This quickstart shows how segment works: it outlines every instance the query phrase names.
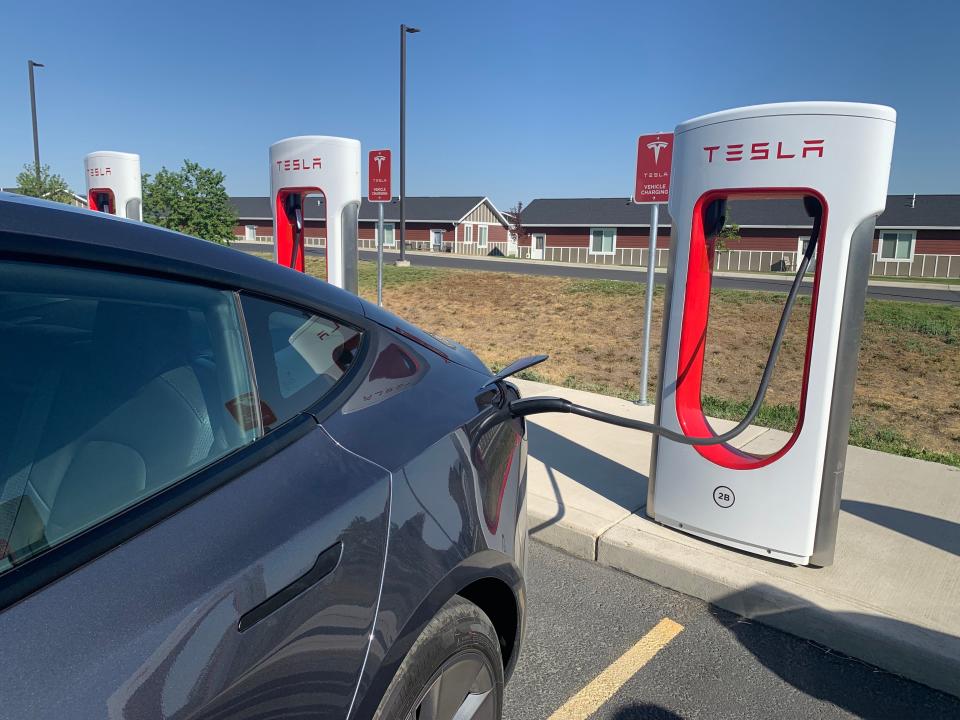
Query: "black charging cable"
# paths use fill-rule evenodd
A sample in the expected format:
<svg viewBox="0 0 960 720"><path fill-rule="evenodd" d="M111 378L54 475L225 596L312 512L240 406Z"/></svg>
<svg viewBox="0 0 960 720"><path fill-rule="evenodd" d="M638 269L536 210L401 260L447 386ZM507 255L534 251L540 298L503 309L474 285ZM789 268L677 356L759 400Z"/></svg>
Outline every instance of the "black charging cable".
<svg viewBox="0 0 960 720"><path fill-rule="evenodd" d="M792 311L805 275L821 239L822 205L813 197L804 197L804 204L807 211L813 218L811 236L787 296L778 326L754 400L745 417L733 428L721 434L704 437L690 437L655 423L628 418L576 404L564 398L546 397L521 398L507 402L501 409L482 420L477 430L477 438L494 426L509 419L544 413L569 413L621 427L648 432L683 444L705 446L723 444L739 435L750 426L759 412L770 383ZM501 392L501 397L506 398L505 393Z"/></svg>

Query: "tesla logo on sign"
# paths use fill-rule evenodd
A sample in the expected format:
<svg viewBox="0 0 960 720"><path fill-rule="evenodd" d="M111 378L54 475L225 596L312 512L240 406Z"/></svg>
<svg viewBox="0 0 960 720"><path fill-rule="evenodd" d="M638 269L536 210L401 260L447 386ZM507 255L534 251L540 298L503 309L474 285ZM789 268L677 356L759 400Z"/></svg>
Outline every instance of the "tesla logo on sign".
<svg viewBox="0 0 960 720"><path fill-rule="evenodd" d="M102 168L89 168L89 175L93 177L98 177L110 175L112 174L110 167Z"/></svg>
<svg viewBox="0 0 960 720"><path fill-rule="evenodd" d="M647 144L646 147L652 151L654 155L654 163L656 166L659 162L660 151L665 148L670 144L665 141L654 141Z"/></svg>
<svg viewBox="0 0 960 720"><path fill-rule="evenodd" d="M322 169L321 157L314 157L312 158L301 158L278 160L276 162L278 169L283 172L316 169Z"/></svg>
<svg viewBox="0 0 960 720"><path fill-rule="evenodd" d="M392 201L391 180L391 151L386 149L374 150L369 152L368 169L368 200L372 202L388 202Z"/></svg>
<svg viewBox="0 0 960 720"><path fill-rule="evenodd" d="M636 203L662 203L668 201L672 157L673 133L661 133L641 136L638 141L636 182L633 200Z"/></svg>
<svg viewBox="0 0 960 720"><path fill-rule="evenodd" d="M825 139L804 139L801 147L792 146L781 141L776 141L775 153L772 148L773 142L755 142L748 144L742 143L704 147L708 163L713 163L715 159L730 162L737 162L745 159L750 161L774 159L779 160L793 159L798 157L798 150L800 159L811 157L823 158Z"/></svg>

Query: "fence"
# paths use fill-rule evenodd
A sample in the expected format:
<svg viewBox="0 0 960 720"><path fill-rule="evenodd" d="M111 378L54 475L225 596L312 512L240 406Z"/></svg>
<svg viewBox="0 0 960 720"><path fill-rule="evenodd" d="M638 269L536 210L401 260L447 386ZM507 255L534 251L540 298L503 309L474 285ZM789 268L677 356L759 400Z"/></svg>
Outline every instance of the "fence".
<svg viewBox="0 0 960 720"><path fill-rule="evenodd" d="M960 255L917 254L910 260L883 260L873 253L870 275L884 277L896 277L960 279ZM801 254L795 251L763 250L732 250L716 253L714 270L725 272L791 272L796 269ZM591 254L588 247L562 247L550 246L543 249L543 260L551 262L647 267L650 251L646 248L622 248L608 254ZM409 251L440 252L471 256L498 256L530 259L531 247L507 242L489 242L485 248L477 247L476 243L444 241L441 246L434 246L430 240L408 240L405 245ZM655 263L656 268L666 268L669 260L669 248L657 248ZM358 243L360 249L376 250L376 240L361 238ZM307 237L307 246L325 247L325 238ZM253 242L268 245L274 244L272 236L257 236ZM252 242L241 235L237 235L235 242ZM387 248L395 250L396 244Z"/></svg>
<svg viewBox="0 0 960 720"><path fill-rule="evenodd" d="M910 260L891 261L880 259L873 253L870 274L875 276L927 278L960 278L960 255L917 254ZM734 249L716 253L713 270L727 272L791 272L796 270L801 254L796 251L764 250L738 250ZM608 265L619 265L647 267L649 250L645 248L619 249L614 253L604 254L591 254L587 247L547 247L543 251L545 261ZM656 268L666 268L669 257L669 248L657 248L656 253ZM519 247L519 257L530 260L531 246Z"/></svg>
<svg viewBox="0 0 960 720"><path fill-rule="evenodd" d="M909 261L887 261L881 260L874 254L871 269L871 275L894 277L938 278L960 278L960 255L947 255L917 254Z"/></svg>

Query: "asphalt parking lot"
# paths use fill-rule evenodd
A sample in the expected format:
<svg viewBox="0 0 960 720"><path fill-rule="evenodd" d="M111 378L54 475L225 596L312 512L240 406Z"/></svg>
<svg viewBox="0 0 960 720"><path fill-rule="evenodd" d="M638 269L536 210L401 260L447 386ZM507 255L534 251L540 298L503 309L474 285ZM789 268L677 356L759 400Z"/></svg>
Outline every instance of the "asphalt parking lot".
<svg viewBox="0 0 960 720"><path fill-rule="evenodd" d="M508 688L504 718L508 720L647 720L739 718L960 718L960 700L801 640L711 607L702 602L621 573L567 555L532 541L527 572L529 612L526 640L518 667Z"/></svg>

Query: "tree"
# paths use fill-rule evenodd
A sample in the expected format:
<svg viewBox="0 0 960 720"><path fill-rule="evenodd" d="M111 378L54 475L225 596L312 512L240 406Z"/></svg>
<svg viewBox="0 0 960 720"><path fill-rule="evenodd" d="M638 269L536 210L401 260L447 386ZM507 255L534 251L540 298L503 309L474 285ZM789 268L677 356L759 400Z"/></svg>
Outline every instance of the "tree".
<svg viewBox="0 0 960 720"><path fill-rule="evenodd" d="M740 230L740 226L736 223L732 221L728 207L724 221L724 225L717 237L714 248L716 252L726 252L728 241L738 241L741 239Z"/></svg>
<svg viewBox="0 0 960 720"><path fill-rule="evenodd" d="M224 184L224 173L185 159L180 171L171 171L163 167L153 178L145 173L143 180L143 221L219 243L228 244L233 237L237 217L230 203Z"/></svg>
<svg viewBox="0 0 960 720"><path fill-rule="evenodd" d="M72 204L74 197L68 185L62 176L52 172L48 165L41 166L39 179L34 164L28 163L23 166L23 170L16 176L16 181L20 194L28 196L50 200L63 203Z"/></svg>
<svg viewBox="0 0 960 720"><path fill-rule="evenodd" d="M522 220L523 204L520 200L515 205L507 210L508 215L512 225L512 231L516 233L518 239L525 236L527 234L523 226Z"/></svg>

